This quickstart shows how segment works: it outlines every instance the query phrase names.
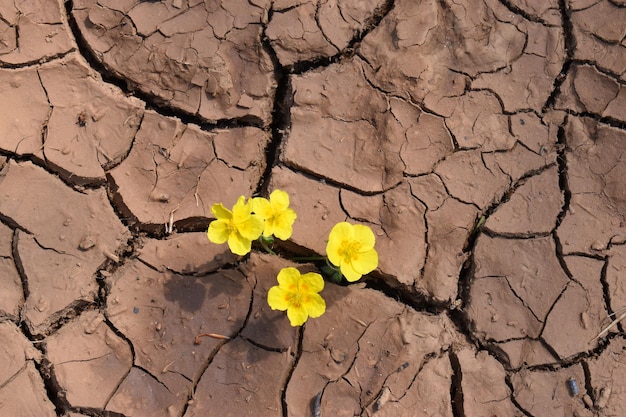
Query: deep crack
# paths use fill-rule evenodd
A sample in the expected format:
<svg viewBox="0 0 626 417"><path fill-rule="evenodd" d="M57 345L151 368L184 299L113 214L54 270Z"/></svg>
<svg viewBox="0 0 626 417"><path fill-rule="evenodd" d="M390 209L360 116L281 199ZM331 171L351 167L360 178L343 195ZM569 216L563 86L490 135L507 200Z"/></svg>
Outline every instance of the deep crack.
<svg viewBox="0 0 626 417"><path fill-rule="evenodd" d="M357 52L359 45L366 36L379 25L383 18L389 14L395 5L395 0L386 0L380 7L375 10L372 16L365 22L363 30L357 31L346 47L334 55L329 57L320 57L309 60L299 61L286 68L290 74L302 74L321 67L327 67L334 63L353 57Z"/></svg>
<svg viewBox="0 0 626 417"><path fill-rule="evenodd" d="M263 35L262 44L264 49L270 57L274 66L274 76L277 86L275 91L275 95L272 112L272 120L270 125L271 139L265 149L266 163L265 170L257 186L255 194L260 195L267 195L271 178L272 169L278 164L280 157L280 152L291 125L291 108L293 104L293 93L291 85L290 75L286 69L281 66L277 56L264 32Z"/></svg>
<svg viewBox="0 0 626 417"><path fill-rule="evenodd" d="M289 417L288 409L287 394L289 384L297 366L303 353L303 344L304 332L306 328L306 324L297 330L298 334L297 335L298 337L295 354L291 367L282 385L281 394L282 417ZM321 401L321 395L320 398Z"/></svg>
<svg viewBox="0 0 626 417"><path fill-rule="evenodd" d="M462 385L463 374L459 359L453 349L450 349L449 356L450 363L453 371L451 377L450 395L452 403L452 413L453 417L466 417L464 409L464 397Z"/></svg>

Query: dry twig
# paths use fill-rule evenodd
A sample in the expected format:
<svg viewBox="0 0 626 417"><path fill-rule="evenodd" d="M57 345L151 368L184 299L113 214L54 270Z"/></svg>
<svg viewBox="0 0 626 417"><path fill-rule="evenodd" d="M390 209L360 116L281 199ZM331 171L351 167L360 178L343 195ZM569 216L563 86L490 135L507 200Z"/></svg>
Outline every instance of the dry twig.
<svg viewBox="0 0 626 417"><path fill-rule="evenodd" d="M210 337L218 339L228 340L232 339L228 336L214 333L207 333L203 334L200 334L196 335L194 343L197 345L201 344L200 337Z"/></svg>
<svg viewBox="0 0 626 417"><path fill-rule="evenodd" d="M625 318L626 318L626 307L624 307L617 311L624 311L621 315L614 320L601 331L595 338L590 341L590 343L602 337L614 326ZM617 313L613 314L616 315Z"/></svg>

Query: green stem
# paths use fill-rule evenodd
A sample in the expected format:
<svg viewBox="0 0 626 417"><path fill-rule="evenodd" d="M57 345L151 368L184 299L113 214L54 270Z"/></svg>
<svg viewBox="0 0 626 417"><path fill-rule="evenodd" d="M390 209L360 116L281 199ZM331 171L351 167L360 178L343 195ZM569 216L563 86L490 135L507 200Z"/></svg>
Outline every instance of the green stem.
<svg viewBox="0 0 626 417"><path fill-rule="evenodd" d="M272 255L276 255L276 254L272 249L268 247L266 241L263 239L261 238L257 241L259 241L261 245L264 249L268 253Z"/></svg>
<svg viewBox="0 0 626 417"><path fill-rule="evenodd" d="M340 271L340 268L334 265L330 262L328 258L325 258L326 262L326 265L332 269L336 271Z"/></svg>

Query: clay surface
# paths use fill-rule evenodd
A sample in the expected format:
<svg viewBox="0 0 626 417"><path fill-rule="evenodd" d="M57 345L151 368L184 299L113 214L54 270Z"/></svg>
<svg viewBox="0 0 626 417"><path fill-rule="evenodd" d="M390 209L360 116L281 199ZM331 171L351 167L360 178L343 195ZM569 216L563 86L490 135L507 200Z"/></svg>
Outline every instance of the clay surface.
<svg viewBox="0 0 626 417"><path fill-rule="evenodd" d="M153 417L196 416L272 416L616 417L626 415L626 197L626 3L621 0L299 0L33 1L11 0L0 3L0 278L0 365L0 415ZM340 221L370 226L376 238L379 267L349 286L325 282L326 313L298 328L292 328L284 312L270 309L266 297L282 267L313 273L324 264L293 258L325 255L329 231ZM206 239L215 202L230 208L239 197L267 196L275 189L285 190L298 217L289 240L273 242L273 255L254 243L251 254L240 257Z"/></svg>

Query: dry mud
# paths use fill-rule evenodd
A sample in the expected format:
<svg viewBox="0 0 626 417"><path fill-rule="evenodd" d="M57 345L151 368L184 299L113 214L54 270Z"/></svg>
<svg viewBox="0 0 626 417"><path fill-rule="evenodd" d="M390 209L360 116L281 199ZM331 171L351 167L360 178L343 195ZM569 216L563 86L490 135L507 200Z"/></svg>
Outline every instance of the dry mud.
<svg viewBox="0 0 626 417"><path fill-rule="evenodd" d="M282 416L605 417L626 415L626 342L623 323L609 324L626 312L626 3L622 0L221 0L77 0L68 2L7 0L0 5L0 412L8 416ZM282 266L315 267L286 260L292 254L323 254L326 236L336 221L365 223L376 232L380 267L360 283L347 286L325 285L326 314L294 330L283 313L270 310L264 299ZM239 195L265 194L276 188L287 190L298 217L291 240L277 247L282 256L263 255L258 249L243 260L205 239L213 202L231 206ZM225 338L196 337L209 332Z"/></svg>

